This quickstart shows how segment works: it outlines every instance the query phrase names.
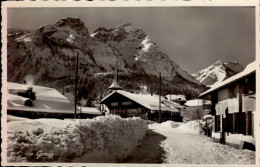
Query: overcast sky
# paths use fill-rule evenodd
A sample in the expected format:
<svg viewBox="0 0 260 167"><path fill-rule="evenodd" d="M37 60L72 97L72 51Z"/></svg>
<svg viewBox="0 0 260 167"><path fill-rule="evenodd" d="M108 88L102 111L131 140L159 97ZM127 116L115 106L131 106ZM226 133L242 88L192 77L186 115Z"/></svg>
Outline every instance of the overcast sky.
<svg viewBox="0 0 260 167"><path fill-rule="evenodd" d="M8 28L36 29L43 25L51 24L62 18L69 17L77 17L83 20L91 33L99 27L113 28L124 23L131 23L134 27L143 29L159 47L161 51L167 53L172 60L179 64L182 68L190 73L194 73L212 64L218 60L226 62L231 61L236 61L245 66L249 63L255 60L255 12L253 7L167 7L156 8L152 7L142 8L132 8L127 8L36 8L8 9Z"/></svg>

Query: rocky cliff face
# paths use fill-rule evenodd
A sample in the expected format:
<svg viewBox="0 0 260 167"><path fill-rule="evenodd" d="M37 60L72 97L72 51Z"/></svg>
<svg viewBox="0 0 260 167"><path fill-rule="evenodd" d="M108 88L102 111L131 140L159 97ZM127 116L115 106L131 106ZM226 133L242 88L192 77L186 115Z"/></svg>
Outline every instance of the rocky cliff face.
<svg viewBox="0 0 260 167"><path fill-rule="evenodd" d="M203 84L210 87L221 82L226 79L244 70L243 66L236 62L231 62L225 63L219 60L220 61L218 61L212 65L192 75Z"/></svg>
<svg viewBox="0 0 260 167"><path fill-rule="evenodd" d="M189 74L187 72L180 68L178 64L170 60L168 56L160 50L152 40L146 34L143 30L139 29L135 29L129 22L118 27L111 29L107 30L106 28L101 28L97 29L93 34L89 35L95 40L102 41L108 44L120 52L128 67L133 70L142 71L148 74L154 75L158 76L159 72L161 72L162 76L168 80L172 80L175 76L181 77L193 83L199 84L200 83Z"/></svg>
<svg viewBox="0 0 260 167"><path fill-rule="evenodd" d="M79 18L65 18L53 24L43 26L36 30L30 31L26 31L10 30L8 33L8 81L17 82L21 82L29 75L33 76L35 83L48 85L63 77L71 78L69 82L73 84L75 69L76 58L79 54L79 69L80 79L84 80L88 76L94 76L94 74L110 73L114 71L116 64L119 71L126 73L143 73L156 76L161 72L163 78L169 81L179 78L196 85L200 85L200 82L186 72L176 63L170 60L168 56L162 52L143 30L134 28L131 24L127 23L117 27L109 29L102 27L97 29L93 34L89 34L88 30L84 23Z"/></svg>

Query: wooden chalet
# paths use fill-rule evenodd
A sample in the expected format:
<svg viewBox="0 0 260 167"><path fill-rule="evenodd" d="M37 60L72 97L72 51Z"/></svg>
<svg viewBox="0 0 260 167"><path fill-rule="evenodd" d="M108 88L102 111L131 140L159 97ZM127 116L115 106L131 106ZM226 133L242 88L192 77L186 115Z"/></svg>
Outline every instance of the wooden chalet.
<svg viewBox="0 0 260 167"><path fill-rule="evenodd" d="M113 82L109 88L111 93L101 100L101 105L105 105L109 110L109 113L112 114L119 115L124 118L129 117L140 117L144 119L160 122L159 121L173 120L176 121L182 121L182 117L180 115L180 111L183 107L180 105L169 100L159 100L164 98L151 94L136 94L125 91L121 87L118 82L118 78L117 67L115 75Z"/></svg>
<svg viewBox="0 0 260 167"><path fill-rule="evenodd" d="M256 69L257 65L255 61L246 67L245 70L225 80L221 83L215 86L200 95L201 98L205 98L206 96L210 96L212 102L211 115L214 116L212 133L212 137L215 141L228 144L234 146L244 148L242 147L246 147L254 149L255 141L254 123L256 106Z"/></svg>
<svg viewBox="0 0 260 167"><path fill-rule="evenodd" d="M119 115L124 118L128 117L132 117L135 116L154 121L159 121L159 112L161 107L161 119L162 121L171 120L178 121L182 121L182 117L180 115L180 109L184 107L178 104L168 100L163 100L161 101L161 105L159 107L159 96L147 94L146 95L140 94L136 94L132 93L122 90L115 90L107 96L106 97L102 99L101 104L105 104L108 108L110 113L113 114Z"/></svg>

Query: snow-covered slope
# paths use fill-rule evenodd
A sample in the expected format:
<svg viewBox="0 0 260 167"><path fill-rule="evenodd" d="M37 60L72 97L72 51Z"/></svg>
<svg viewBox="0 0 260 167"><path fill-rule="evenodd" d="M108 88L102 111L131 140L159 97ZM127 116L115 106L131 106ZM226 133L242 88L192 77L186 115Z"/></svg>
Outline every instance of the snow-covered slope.
<svg viewBox="0 0 260 167"><path fill-rule="evenodd" d="M107 29L102 27L98 29L91 35L93 39L97 39L98 41L102 41L108 44L121 53L121 55L125 61L128 67L133 70L142 71L146 73L158 76L160 71L163 77L170 80L177 76L181 77L189 81L194 83L199 84L199 82L189 74L185 71L176 63L170 60L167 54L163 53L146 33L141 29L134 28L129 22L118 27L107 30Z"/></svg>
<svg viewBox="0 0 260 167"><path fill-rule="evenodd" d="M236 74L240 72L244 69L239 63L235 62L231 62L225 63L220 60L218 61L212 65L192 75L203 84L211 87Z"/></svg>
<svg viewBox="0 0 260 167"><path fill-rule="evenodd" d="M84 23L78 18L66 18L60 20L53 24L46 25L36 30L21 34L9 32L8 41L8 81L17 82L21 82L28 74L33 75L36 83L51 82L65 76L69 76L71 79L74 78L75 68L75 62L77 54L79 54L79 73L81 76L92 75L96 73L114 71L117 59L117 68L124 72L143 72L149 74L158 76L160 71L164 79L172 80L176 77L183 78L193 83L200 84L196 79L186 72L176 63L170 60L168 56L162 52L143 30L135 28L129 23L124 24L115 28L108 29L104 28L98 28L93 34L89 34L88 30Z"/></svg>

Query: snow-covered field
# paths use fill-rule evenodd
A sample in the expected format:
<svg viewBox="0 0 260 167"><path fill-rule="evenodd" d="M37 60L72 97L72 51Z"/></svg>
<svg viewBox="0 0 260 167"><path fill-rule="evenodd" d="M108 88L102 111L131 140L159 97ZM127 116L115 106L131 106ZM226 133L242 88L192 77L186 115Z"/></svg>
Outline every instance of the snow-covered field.
<svg viewBox="0 0 260 167"><path fill-rule="evenodd" d="M70 119L66 120L50 119L36 119L34 120L8 116L8 143L7 156L9 162L16 162L27 161L38 162L42 161L47 162L114 162L117 160L125 157L132 152L134 148L138 145L145 135L147 130L147 122L139 118L130 118L124 119L118 116L101 116L93 119L77 120Z"/></svg>

